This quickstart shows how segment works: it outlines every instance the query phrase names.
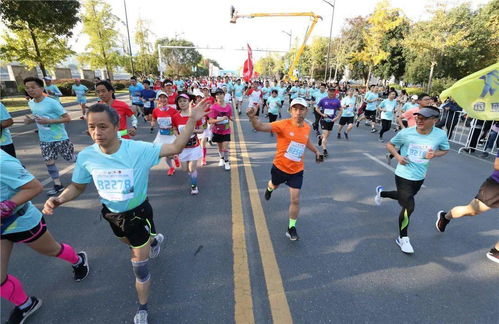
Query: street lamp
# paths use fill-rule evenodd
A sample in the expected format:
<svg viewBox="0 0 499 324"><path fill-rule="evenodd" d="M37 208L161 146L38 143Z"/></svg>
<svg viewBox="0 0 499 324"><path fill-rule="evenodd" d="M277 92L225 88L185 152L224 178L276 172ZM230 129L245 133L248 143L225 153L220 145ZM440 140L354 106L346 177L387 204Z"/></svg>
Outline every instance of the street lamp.
<svg viewBox="0 0 499 324"><path fill-rule="evenodd" d="M329 65L330 56L331 44L332 31L333 21L334 16L335 4L336 0L333 0L333 3L330 3L330 2L326 0L321 0L326 3L332 7L332 14L330 28L329 41L328 48L326 66L325 71L324 82L325 80L326 82Z"/></svg>

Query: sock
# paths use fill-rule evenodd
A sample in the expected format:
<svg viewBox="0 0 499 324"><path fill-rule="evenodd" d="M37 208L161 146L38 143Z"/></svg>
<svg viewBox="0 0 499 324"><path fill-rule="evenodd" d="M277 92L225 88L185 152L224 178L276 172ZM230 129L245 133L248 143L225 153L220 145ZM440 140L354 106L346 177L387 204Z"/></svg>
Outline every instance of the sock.
<svg viewBox="0 0 499 324"><path fill-rule="evenodd" d="M145 304L139 304L139 306L138 310L141 311L141 310L148 311L148 308L147 303Z"/></svg>
<svg viewBox="0 0 499 324"><path fill-rule="evenodd" d="M203 156L202 154L203 158L206 158L207 150L207 148L205 147L203 147L202 152Z"/></svg>
<svg viewBox="0 0 499 324"><path fill-rule="evenodd" d="M218 151L220 159L223 159L224 157L223 151L219 151L219 153Z"/></svg>
<svg viewBox="0 0 499 324"><path fill-rule="evenodd" d="M290 217L289 222L288 228L295 227L297 220L295 219L291 219Z"/></svg>
<svg viewBox="0 0 499 324"><path fill-rule="evenodd" d="M450 211L449 213L445 212L444 213L444 219L449 222L451 222L449 221L453 218L448 219L446 216L450 216L451 217Z"/></svg>
<svg viewBox="0 0 499 324"><path fill-rule="evenodd" d="M59 171L56 165L54 164L50 164L52 165L46 165L48 172L50 176L53 180L59 179Z"/></svg>
<svg viewBox="0 0 499 324"><path fill-rule="evenodd" d="M271 192L275 189L268 187L267 187L267 189L270 193Z"/></svg>
<svg viewBox="0 0 499 324"><path fill-rule="evenodd" d="M71 246L64 243L61 244L61 249L59 253L56 257L66 261L74 265L78 264L80 260L80 257L79 257Z"/></svg>
<svg viewBox="0 0 499 324"><path fill-rule="evenodd" d="M196 187L197 187L197 178L198 174L197 170L196 170L191 173L190 172L191 182L191 186Z"/></svg>
<svg viewBox="0 0 499 324"><path fill-rule="evenodd" d="M227 150L225 151L223 151L223 157L225 162L228 162L229 158L229 151Z"/></svg>
<svg viewBox="0 0 499 324"><path fill-rule="evenodd" d="M24 303L23 304L18 306L19 309L23 310L27 308L32 305L32 298L30 297L28 297L28 300Z"/></svg>
<svg viewBox="0 0 499 324"><path fill-rule="evenodd" d="M172 168L173 167L172 160L169 158L165 158L166 166L167 164L168 168Z"/></svg>
<svg viewBox="0 0 499 324"><path fill-rule="evenodd" d="M29 298L25 292L20 281L15 277L9 274L8 274L5 280L0 287L0 293L2 298L8 300L12 303L17 306L23 305Z"/></svg>

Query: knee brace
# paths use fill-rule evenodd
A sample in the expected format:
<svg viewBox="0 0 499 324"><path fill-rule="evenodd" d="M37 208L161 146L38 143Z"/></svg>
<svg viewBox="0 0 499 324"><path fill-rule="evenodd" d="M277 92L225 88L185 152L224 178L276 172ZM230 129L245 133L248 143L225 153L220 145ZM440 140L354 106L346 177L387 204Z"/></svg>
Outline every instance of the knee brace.
<svg viewBox="0 0 499 324"><path fill-rule="evenodd" d="M58 179L59 177L59 171L56 165L54 164L50 164L52 165L47 165L48 172L49 174L52 179Z"/></svg>
<svg viewBox="0 0 499 324"><path fill-rule="evenodd" d="M151 276L148 270L148 260L144 260L146 261L132 261L132 266L134 274L136 278L136 281L141 283L145 283L149 280Z"/></svg>

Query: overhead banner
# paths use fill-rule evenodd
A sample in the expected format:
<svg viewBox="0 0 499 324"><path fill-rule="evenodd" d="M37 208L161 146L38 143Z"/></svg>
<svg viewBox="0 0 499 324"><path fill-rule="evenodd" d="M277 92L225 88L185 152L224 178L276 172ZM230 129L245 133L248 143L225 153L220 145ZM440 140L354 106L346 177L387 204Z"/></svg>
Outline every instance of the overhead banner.
<svg viewBox="0 0 499 324"><path fill-rule="evenodd" d="M443 101L451 96L467 113L470 117L482 120L499 120L499 62L486 68L472 74L458 81L451 87L443 91L440 95L440 99Z"/></svg>

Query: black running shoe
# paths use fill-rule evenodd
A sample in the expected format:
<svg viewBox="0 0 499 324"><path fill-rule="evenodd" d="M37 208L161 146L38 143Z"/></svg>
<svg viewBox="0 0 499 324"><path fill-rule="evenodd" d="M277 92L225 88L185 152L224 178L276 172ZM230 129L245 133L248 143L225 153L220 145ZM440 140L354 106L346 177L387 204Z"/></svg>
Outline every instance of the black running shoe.
<svg viewBox="0 0 499 324"><path fill-rule="evenodd" d="M341 134L339 133L337 133L337 138L340 139L341 139Z"/></svg>
<svg viewBox="0 0 499 324"><path fill-rule="evenodd" d="M439 232L444 232L445 230L447 225L450 221L445 218L446 213L443 211L439 211L437 214L437 216L436 227Z"/></svg>
<svg viewBox="0 0 499 324"><path fill-rule="evenodd" d="M73 264L74 280L78 282L81 281L87 277L89 272L88 258L87 257L86 252L82 251L78 253L78 255L82 260L78 265L74 266Z"/></svg>
<svg viewBox="0 0 499 324"><path fill-rule="evenodd" d="M323 150L323 156L327 158L328 156L328 152L325 148L325 150Z"/></svg>
<svg viewBox="0 0 499 324"><path fill-rule="evenodd" d="M269 191L268 188L267 188L264 195L265 200L268 200L266 201L270 200L272 193L272 191Z"/></svg>
<svg viewBox="0 0 499 324"><path fill-rule="evenodd" d="M295 241L299 240L299 236L298 235L295 227L294 226L292 227L287 229L286 234L286 235L291 241Z"/></svg>
<svg viewBox="0 0 499 324"><path fill-rule="evenodd" d="M349 140L349 138L348 133L344 132L345 139Z"/></svg>
<svg viewBox="0 0 499 324"><path fill-rule="evenodd" d="M358 120L356 123L356 127L359 127L360 122Z"/></svg>
<svg viewBox="0 0 499 324"><path fill-rule="evenodd" d="M154 128L151 127L150 130L151 135L154 131Z"/></svg>
<svg viewBox="0 0 499 324"><path fill-rule="evenodd" d="M486 255L488 259L494 262L499 263L499 251L494 248L492 248Z"/></svg>
<svg viewBox="0 0 499 324"><path fill-rule="evenodd" d="M47 194L49 197L54 196L61 192L65 189L65 187L61 185L54 185L53 189L49 190L47 193Z"/></svg>
<svg viewBox="0 0 499 324"><path fill-rule="evenodd" d="M318 146L321 146L322 144L322 136L321 135L317 135L318 139Z"/></svg>
<svg viewBox="0 0 499 324"><path fill-rule="evenodd" d="M10 324L20 324L24 323L26 319L40 308L42 304L42 300L37 298L33 296L29 297L31 298L32 304L28 307L26 309L22 310L17 307L14 308L11 313L7 322L5 323Z"/></svg>

